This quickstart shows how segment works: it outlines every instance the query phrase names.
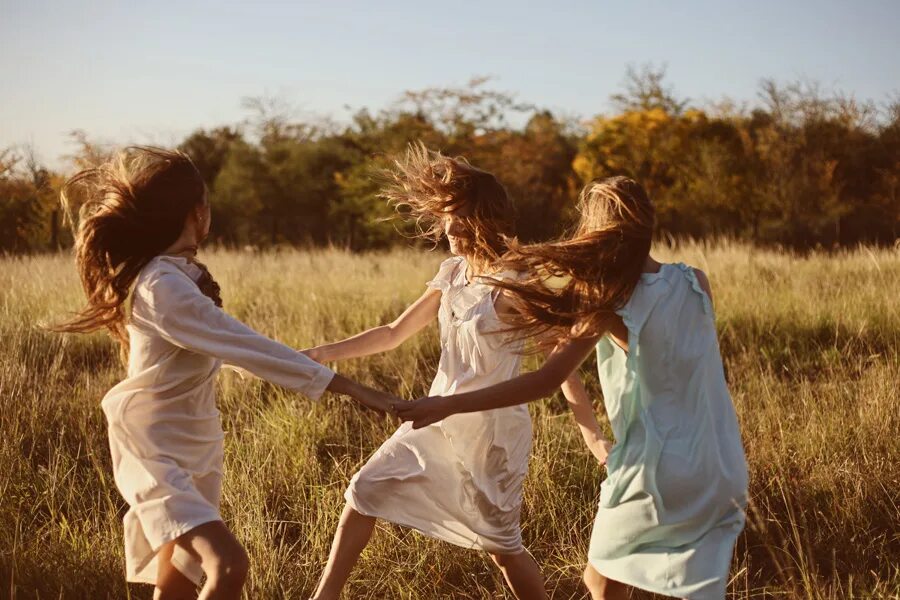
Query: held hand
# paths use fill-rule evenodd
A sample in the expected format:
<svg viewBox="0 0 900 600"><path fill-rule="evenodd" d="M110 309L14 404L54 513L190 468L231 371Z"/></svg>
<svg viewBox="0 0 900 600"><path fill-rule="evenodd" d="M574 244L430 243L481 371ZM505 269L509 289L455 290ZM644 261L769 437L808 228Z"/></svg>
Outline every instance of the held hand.
<svg viewBox="0 0 900 600"><path fill-rule="evenodd" d="M395 404L402 401L394 395L376 390L370 389L366 389L355 398L365 407L382 413L386 413L396 417L396 411L393 409Z"/></svg>
<svg viewBox="0 0 900 600"><path fill-rule="evenodd" d="M447 397L438 396L421 398L410 402L398 402L393 405L396 414L404 421L413 421L413 428L417 429L428 426L445 418L451 414Z"/></svg>
<svg viewBox="0 0 900 600"><path fill-rule="evenodd" d="M613 444L607 440L603 439L598 439L589 445L589 449L594 456L598 461L600 465L605 465L610 451L611 451Z"/></svg>

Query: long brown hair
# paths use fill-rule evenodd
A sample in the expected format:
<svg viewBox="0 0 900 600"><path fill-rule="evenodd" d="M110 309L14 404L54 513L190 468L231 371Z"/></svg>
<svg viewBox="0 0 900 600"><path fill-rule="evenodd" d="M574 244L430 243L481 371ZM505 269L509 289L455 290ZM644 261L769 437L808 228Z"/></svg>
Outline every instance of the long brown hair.
<svg viewBox="0 0 900 600"><path fill-rule="evenodd" d="M567 239L549 243L521 245L513 241L503 261L505 265L523 274L521 279L496 281L496 285L504 289L515 309L503 317L511 329L527 337L550 337L554 339L570 335L597 337L608 331L615 317L615 312L627 302L638 282L650 250L654 224L654 210L644 188L628 177L611 177L592 181L581 192L579 202L580 220L574 234Z"/></svg>
<svg viewBox="0 0 900 600"><path fill-rule="evenodd" d="M476 272L488 272L507 250L507 238L514 233L514 207L504 187L494 175L473 166L463 157L452 158L428 149L420 142L409 145L403 157L394 160L392 168L384 172L385 184L380 195L389 201L399 210L415 220L419 236L438 242L444 236L442 216L467 206L471 206L471 215L462 219L472 235L473 242L471 256L466 257Z"/></svg>
<svg viewBox="0 0 900 600"><path fill-rule="evenodd" d="M153 147L136 146L128 148L109 162L83 170L71 177L62 188L61 201L69 221L74 226L76 264L87 299L87 305L69 321L51 327L56 331L84 333L106 328L121 345L124 357L127 353L128 337L126 327L125 303L139 273L152 259L174 243L181 234L190 211L205 202L205 183L187 154Z"/></svg>

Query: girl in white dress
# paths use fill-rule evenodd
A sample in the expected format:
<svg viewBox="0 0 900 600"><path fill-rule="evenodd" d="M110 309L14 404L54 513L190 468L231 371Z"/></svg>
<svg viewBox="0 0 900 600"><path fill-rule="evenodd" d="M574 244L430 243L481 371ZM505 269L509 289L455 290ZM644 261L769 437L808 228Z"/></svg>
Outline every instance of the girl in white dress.
<svg viewBox="0 0 900 600"><path fill-rule="evenodd" d="M75 237L77 264L88 300L86 309L56 330L82 333L107 327L128 357L128 377L109 391L101 402L108 424L115 483L130 507L124 518L127 581L155 584L156 599L194 597L203 573L207 576L201 598L239 598L249 568L246 552L222 521L220 511L224 435L215 401L215 377L223 362L240 367L266 379L316 399L326 390L352 395L367 406L384 411L390 396L349 381L298 352L261 335L221 311L220 289L204 266L194 259L198 244L209 234L210 212L203 180L186 154L152 148L134 148L107 164L80 172L67 182L62 201L68 210L72 205L70 191L80 191L81 206ZM125 307L129 295L133 297L130 315Z"/></svg>
<svg viewBox="0 0 900 600"><path fill-rule="evenodd" d="M745 522L748 476L738 423L726 383L716 335L709 282L702 272L682 264L661 264L649 256L655 211L642 187L626 177L615 177L590 183L582 193L580 227L573 238L559 242L514 248L506 258L509 265L533 274L527 281L498 282L518 310L507 313L507 321L527 336L555 328L565 340L540 370L478 391L396 404L399 414L419 428L457 413L509 407L546 396L595 349L606 408L616 439L607 461L608 476L602 485L584 578L594 600L628 598L628 585L663 595L701 600L724 599L733 548ZM547 276L564 276L564 281L547 286Z"/></svg>
<svg viewBox="0 0 900 600"><path fill-rule="evenodd" d="M461 546L489 552L518 598L547 598L538 566L523 545L519 521L523 486L531 447L531 421L526 407L520 406L456 416L415 431L405 423L383 444L352 479L345 494L346 501L327 565L314 597L320 599L337 598L379 518L417 530L429 536ZM444 261L422 296L389 325L376 327L348 339L306 351L314 359L328 362L392 350L437 318L440 324L441 355L430 393L444 395L474 390L513 378L519 372L521 345L493 332L503 328L497 313L505 311L503 297L479 275L494 273L494 277L512 277L512 273L496 273L496 260L505 249L504 235L511 234L511 207L503 186L491 175L464 162L415 146L396 164L384 196L411 209L413 215L425 223L436 240L446 235L453 257ZM580 381L576 378L563 385L584 434L602 459L606 457L601 434Z"/></svg>

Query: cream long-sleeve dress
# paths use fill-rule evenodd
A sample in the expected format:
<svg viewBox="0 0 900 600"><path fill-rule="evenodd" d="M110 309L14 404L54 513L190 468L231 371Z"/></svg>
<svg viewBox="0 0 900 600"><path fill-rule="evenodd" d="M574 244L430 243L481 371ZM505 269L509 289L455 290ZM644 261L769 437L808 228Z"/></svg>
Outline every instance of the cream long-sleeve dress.
<svg viewBox="0 0 900 600"><path fill-rule="evenodd" d="M526 405L455 415L421 429L414 429L407 421L383 444L352 479L345 494L346 501L358 512L419 530L426 535L461 546L499 553L517 553L523 549L519 519L523 484L527 471L532 439L531 422ZM520 343L510 343L503 335L489 334L503 327L494 310L496 288L479 281L466 284L466 261L456 256L444 261L429 286L443 292L439 312L441 354L438 369L429 394L447 396L494 385L517 376L520 366Z"/></svg>
<svg viewBox="0 0 900 600"><path fill-rule="evenodd" d="M295 350L264 337L222 311L194 284L202 270L182 257L157 256L143 269L136 282L129 325L130 351L127 378L108 392L101 403L107 419L115 483L129 506L124 522L127 581L156 583L157 557L160 547L203 523L220 520L219 504L221 492L224 435L215 401L215 377L224 362L247 370L262 378L318 399L335 373ZM199 563L177 546L171 562L196 583L203 576Z"/></svg>

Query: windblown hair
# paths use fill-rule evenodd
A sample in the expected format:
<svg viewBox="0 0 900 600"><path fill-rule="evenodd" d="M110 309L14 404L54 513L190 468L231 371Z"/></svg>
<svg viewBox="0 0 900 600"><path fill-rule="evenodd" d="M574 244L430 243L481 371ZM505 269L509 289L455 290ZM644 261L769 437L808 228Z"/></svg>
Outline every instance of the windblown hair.
<svg viewBox="0 0 900 600"><path fill-rule="evenodd" d="M567 239L549 243L521 245L513 241L503 260L504 266L524 274L519 280L496 280L494 284L504 289L515 310L502 316L512 331L525 337L556 340L569 336L588 337L599 336L609 330L617 310L628 301L638 282L650 249L655 220L654 209L644 189L632 179L620 176L592 181L582 190L579 200L580 220L574 234Z"/></svg>
<svg viewBox="0 0 900 600"><path fill-rule="evenodd" d="M438 243L444 234L442 216L471 205L471 216L461 218L473 236L472 255L466 257L477 273L489 272L507 250L507 238L514 234L514 207L504 187L492 174L474 167L461 157L451 158L436 151L429 150L421 143L409 144L404 156L393 161L393 168L384 173L386 182L380 195L393 204L396 209L414 219L419 236Z"/></svg>
<svg viewBox="0 0 900 600"><path fill-rule="evenodd" d="M129 147L109 162L79 172L67 181L61 193L61 201L68 220L74 227L76 264L87 299L87 305L69 321L52 327L55 331L84 333L106 328L121 345L123 357L127 355L128 340L125 305L138 274L152 259L174 243L179 238L190 211L205 201L205 184L200 174L188 156L180 152L151 147ZM207 287L217 287L213 281Z"/></svg>

